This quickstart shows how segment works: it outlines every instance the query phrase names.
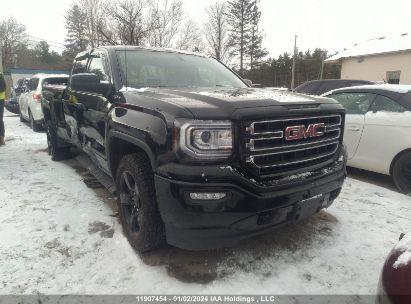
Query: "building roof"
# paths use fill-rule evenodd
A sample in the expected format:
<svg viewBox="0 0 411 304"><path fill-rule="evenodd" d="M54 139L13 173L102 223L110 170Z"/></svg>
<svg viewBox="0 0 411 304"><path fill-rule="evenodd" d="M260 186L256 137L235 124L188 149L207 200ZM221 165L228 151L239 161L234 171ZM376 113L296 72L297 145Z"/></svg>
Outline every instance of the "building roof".
<svg viewBox="0 0 411 304"><path fill-rule="evenodd" d="M398 52L411 51L411 33L403 33L403 34L394 36L380 37L368 40L362 43L356 44L351 48L344 50L329 58L324 61L326 62L334 62L339 61L346 58L368 56L372 55L394 53Z"/></svg>

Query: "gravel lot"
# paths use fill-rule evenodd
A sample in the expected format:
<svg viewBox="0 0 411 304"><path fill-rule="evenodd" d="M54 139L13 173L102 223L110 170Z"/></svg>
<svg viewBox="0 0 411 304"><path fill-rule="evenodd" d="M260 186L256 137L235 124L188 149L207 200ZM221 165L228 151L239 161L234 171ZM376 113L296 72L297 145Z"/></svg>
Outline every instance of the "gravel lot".
<svg viewBox="0 0 411 304"><path fill-rule="evenodd" d="M237 247L218 251L192 252L166 247L146 255L137 255L127 243L116 215L115 200L105 189L89 189L82 180L90 177L75 160L52 162L46 151L46 137L44 133L34 133L14 115L6 112L6 146L0 148L0 258L0 293L91 294L209 293L220 294L374 294L376 289L380 270L387 254L396 242L400 232L411 232L411 199L387 188L358 180L358 175L354 178L348 178L341 196L333 206L308 220L241 243Z"/></svg>

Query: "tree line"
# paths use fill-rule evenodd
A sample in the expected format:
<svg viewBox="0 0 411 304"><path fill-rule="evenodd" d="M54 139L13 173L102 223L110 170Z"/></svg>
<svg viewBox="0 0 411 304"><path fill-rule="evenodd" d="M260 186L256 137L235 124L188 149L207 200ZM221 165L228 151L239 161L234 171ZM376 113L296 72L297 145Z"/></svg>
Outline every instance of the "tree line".
<svg viewBox="0 0 411 304"><path fill-rule="evenodd" d="M253 70L268 53L262 46L263 36L259 27L261 16L261 12L259 8L259 0L231 0L227 2L218 1L212 4L206 9L207 17L204 24L199 24L191 18L185 18L182 0L79 0L71 6L66 16L67 46L65 53L73 56L77 53L86 49L108 44L115 45L132 45L167 48L174 48L191 51L199 51L204 52L226 63L234 63L234 58L239 58L236 64L241 75L247 69Z"/></svg>
<svg viewBox="0 0 411 304"><path fill-rule="evenodd" d="M29 41L25 27L12 18L0 22L0 45L2 52L3 66L5 70L14 66L59 69L69 69L74 56L82 51L104 45L132 45L165 48L174 48L191 51L197 51L209 54L231 67L242 76L264 86L290 86L292 55L285 53L276 58L267 58L268 52L263 46L264 35L260 27L261 17L260 0L232 0L224 1L218 0L206 7L206 19L201 24L184 13L182 0L76 0L67 11L65 18L66 36L64 48L61 54L50 50L50 45L45 41ZM323 60L327 55L327 51L318 49L311 52L299 53L297 57L296 83L319 78L319 69ZM326 65L322 74L326 78L339 78L339 68Z"/></svg>

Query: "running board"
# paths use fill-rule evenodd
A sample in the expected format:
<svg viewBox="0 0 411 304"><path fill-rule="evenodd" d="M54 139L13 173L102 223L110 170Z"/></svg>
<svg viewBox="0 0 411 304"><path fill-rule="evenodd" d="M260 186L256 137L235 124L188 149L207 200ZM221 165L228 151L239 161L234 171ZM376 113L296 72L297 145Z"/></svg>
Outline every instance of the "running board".
<svg viewBox="0 0 411 304"><path fill-rule="evenodd" d="M116 190L115 184L110 176L108 175L96 165L94 163L89 156L83 153L76 157L76 160L94 176L99 182L113 194L115 194Z"/></svg>

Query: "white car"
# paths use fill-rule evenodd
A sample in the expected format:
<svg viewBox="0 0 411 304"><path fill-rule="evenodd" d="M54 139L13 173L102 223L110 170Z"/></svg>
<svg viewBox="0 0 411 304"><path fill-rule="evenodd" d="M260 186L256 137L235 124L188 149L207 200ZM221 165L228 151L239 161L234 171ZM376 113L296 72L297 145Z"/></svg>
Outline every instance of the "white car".
<svg viewBox="0 0 411 304"><path fill-rule="evenodd" d="M401 85L368 85L338 89L327 93L322 96L334 98L346 108L346 118L344 134L344 142L347 148L348 158L348 166L376 172L392 176L396 185L403 193L411 194L411 86Z"/></svg>
<svg viewBox="0 0 411 304"><path fill-rule="evenodd" d="M18 100L20 112L20 121L29 121L32 129L35 131L38 131L42 129L44 119L42 110L41 106L42 92L42 86L45 84L67 84L68 78L69 76L64 74L58 75L40 74L36 74L27 82L23 89L23 93L18 97Z"/></svg>

